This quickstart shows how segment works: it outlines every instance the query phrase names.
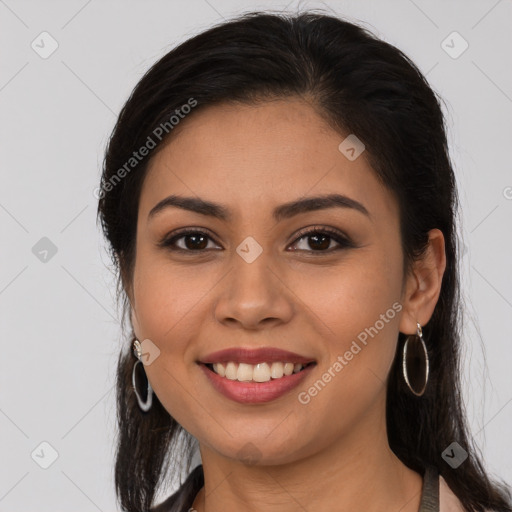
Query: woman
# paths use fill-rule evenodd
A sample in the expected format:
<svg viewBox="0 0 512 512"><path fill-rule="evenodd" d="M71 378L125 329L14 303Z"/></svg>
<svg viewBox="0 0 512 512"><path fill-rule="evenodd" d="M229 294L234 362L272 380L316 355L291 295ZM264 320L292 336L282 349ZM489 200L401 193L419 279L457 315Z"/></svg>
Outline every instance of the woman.
<svg viewBox="0 0 512 512"><path fill-rule="evenodd" d="M459 292L456 225L457 194L438 99L414 64L403 53L354 24L322 14L278 15L250 13L193 37L164 56L143 77L122 110L106 151L98 213L119 273L119 291L133 331L118 365L119 435L115 473L117 494L124 511L194 511L398 510L402 512L512 510L509 489L489 479L469 435L461 403L459 376ZM196 440L202 460L176 493L155 507L155 497L170 467L175 475L183 455L189 471Z"/></svg>

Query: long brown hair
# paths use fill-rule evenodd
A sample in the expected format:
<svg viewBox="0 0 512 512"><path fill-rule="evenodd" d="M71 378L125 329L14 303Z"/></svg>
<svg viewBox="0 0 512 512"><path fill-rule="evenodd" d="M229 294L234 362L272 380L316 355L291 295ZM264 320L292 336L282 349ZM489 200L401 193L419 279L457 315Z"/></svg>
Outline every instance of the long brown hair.
<svg viewBox="0 0 512 512"><path fill-rule="evenodd" d="M223 102L253 102L259 99L296 96L307 97L319 114L341 133L354 133L365 144L367 156L378 178L394 193L399 206L402 247L407 270L426 248L429 229L438 228L444 233L447 264L440 294L433 316L423 330L430 360L430 378L426 393L420 399L407 391L400 373L400 353L406 336L399 334L396 356L389 375L387 395L387 425L390 447L407 466L421 474L427 465L435 466L468 511L512 510L510 490L504 485L490 480L468 430L461 397L460 332L461 313L456 222L458 199L454 174L449 157L441 101L416 66L401 51L353 23L312 11L296 15L249 13L216 26L180 44L153 65L136 86L121 112L105 153L98 213L119 276L118 291L125 313L129 306L125 292L133 275L139 195L151 155L117 179L136 149L145 145L156 128L166 122L192 98L198 103L192 112ZM117 379L118 437L115 472L116 491L123 510L131 512L148 511L170 467L174 473L183 457L190 468L192 439L155 398L149 413L140 411L131 387L131 373L135 358L131 350L132 334L119 358ZM470 456L455 470L442 459L442 452L455 440ZM157 146L173 135L170 127Z"/></svg>

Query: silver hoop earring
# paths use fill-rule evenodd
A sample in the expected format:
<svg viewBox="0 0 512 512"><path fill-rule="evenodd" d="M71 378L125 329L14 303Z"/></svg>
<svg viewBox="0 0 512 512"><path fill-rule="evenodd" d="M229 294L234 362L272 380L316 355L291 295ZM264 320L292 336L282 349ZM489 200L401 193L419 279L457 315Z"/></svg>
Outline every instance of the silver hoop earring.
<svg viewBox="0 0 512 512"><path fill-rule="evenodd" d="M142 350L140 342L136 339L134 342L134 353L138 359L135 363L133 367L132 374L132 383L134 392L136 396L137 400L139 406L142 411L146 412L150 409L152 405L153 391L151 386L146 374L147 386L147 394L146 399L147 400L143 401L137 389L136 379L136 375L137 365L142 363L141 357L142 355Z"/></svg>
<svg viewBox="0 0 512 512"><path fill-rule="evenodd" d="M414 395L419 396L423 395L427 385L429 373L429 362L427 349L422 336L422 326L417 322L417 331L416 335L408 336L403 347L403 353L402 368L405 381L409 389Z"/></svg>

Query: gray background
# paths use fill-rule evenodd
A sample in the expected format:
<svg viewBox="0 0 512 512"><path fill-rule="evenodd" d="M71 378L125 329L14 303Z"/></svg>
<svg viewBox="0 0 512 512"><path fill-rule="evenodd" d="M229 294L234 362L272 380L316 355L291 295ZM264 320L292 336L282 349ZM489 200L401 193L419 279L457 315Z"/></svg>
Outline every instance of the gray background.
<svg viewBox="0 0 512 512"><path fill-rule="evenodd" d="M135 84L153 62L177 43L234 13L261 8L297 10L297 3L214 0L160 1L32 1L0 0L0 106L1 110L0 267L0 299L2 350L0 357L0 511L117 511L112 481L115 417L113 384L116 358L122 342L108 257L95 219L97 201L92 191L98 186L104 148L117 114ZM402 0L385 2L361 1L300 2L300 8L319 7L363 22L378 35L408 53L445 100L450 144L462 201L461 233L466 247L462 264L463 293L466 302L463 370L464 394L471 427L490 472L512 483L512 377L512 264L512 178L510 155L512 125L511 0L453 1ZM57 50L45 60L31 46L33 40L39 52L51 50L52 40L41 32L47 31L58 44ZM49 247L48 237L58 252L37 253ZM59 456L46 470L39 466L52 462L52 449Z"/></svg>

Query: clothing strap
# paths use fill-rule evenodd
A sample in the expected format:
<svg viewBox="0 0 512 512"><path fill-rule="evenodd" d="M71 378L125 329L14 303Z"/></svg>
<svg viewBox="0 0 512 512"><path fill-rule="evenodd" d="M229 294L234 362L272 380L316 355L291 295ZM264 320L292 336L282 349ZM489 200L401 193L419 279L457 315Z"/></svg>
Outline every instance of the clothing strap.
<svg viewBox="0 0 512 512"><path fill-rule="evenodd" d="M419 512L439 512L440 503L439 502L439 474L437 468L434 466L430 465L425 468L421 500L420 505Z"/></svg>

